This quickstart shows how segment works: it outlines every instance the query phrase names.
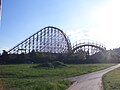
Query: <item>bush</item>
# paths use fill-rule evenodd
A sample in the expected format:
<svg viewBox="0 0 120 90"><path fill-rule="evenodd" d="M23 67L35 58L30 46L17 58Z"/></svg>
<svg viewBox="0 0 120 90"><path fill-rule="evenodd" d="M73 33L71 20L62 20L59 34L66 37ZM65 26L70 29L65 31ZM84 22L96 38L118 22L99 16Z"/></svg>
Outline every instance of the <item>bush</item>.
<svg viewBox="0 0 120 90"><path fill-rule="evenodd" d="M66 66L63 62L57 61L55 61L51 64L55 67L59 67Z"/></svg>
<svg viewBox="0 0 120 90"><path fill-rule="evenodd" d="M51 63L49 62L43 63L33 67L36 67L34 68L45 67L50 67L51 68L60 67L67 66L63 63L58 61L55 61Z"/></svg>

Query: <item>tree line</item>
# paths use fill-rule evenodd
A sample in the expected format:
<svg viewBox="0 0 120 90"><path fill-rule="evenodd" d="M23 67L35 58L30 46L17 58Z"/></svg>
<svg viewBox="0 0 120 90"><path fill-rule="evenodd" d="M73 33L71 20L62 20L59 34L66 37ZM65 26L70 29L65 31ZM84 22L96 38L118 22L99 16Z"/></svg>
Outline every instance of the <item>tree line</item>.
<svg viewBox="0 0 120 90"><path fill-rule="evenodd" d="M31 52L27 54L23 53L19 54L8 54L8 51L7 53L4 49L3 52L1 56L0 57L0 64L16 64L31 63L42 63L49 62L58 61L69 64L78 64L83 63L81 64L88 63L120 63L120 54L118 53L114 50L108 50L101 52L96 53L92 55L89 55L88 52L85 52L81 50L80 52L76 53L65 53L67 54L56 53L40 52L35 52L34 50Z"/></svg>

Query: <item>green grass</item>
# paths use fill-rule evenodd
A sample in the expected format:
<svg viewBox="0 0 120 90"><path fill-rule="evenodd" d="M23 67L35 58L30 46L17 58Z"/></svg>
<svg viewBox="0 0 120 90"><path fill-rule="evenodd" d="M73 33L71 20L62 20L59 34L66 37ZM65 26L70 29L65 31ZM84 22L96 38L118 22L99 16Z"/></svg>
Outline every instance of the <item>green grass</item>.
<svg viewBox="0 0 120 90"><path fill-rule="evenodd" d="M120 90L120 68L118 68L108 73L103 76L103 82L105 90Z"/></svg>
<svg viewBox="0 0 120 90"><path fill-rule="evenodd" d="M14 65L0 65L0 86L2 86L2 88L9 90L9 89L12 90L64 90L70 86L72 82L64 79L70 77L80 75L92 72L103 69L112 65L114 64L84 64L72 65L68 65L64 67L58 68L41 68L43 67L37 68L33 68L38 65L36 64L18 64Z"/></svg>

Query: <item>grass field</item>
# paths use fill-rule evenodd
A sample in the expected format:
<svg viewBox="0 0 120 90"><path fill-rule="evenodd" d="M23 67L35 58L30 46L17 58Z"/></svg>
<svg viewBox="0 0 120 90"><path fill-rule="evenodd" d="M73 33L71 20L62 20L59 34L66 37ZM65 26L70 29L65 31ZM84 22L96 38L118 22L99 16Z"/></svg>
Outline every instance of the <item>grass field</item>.
<svg viewBox="0 0 120 90"><path fill-rule="evenodd" d="M103 76L103 82L105 90L120 90L120 68L118 68L108 73Z"/></svg>
<svg viewBox="0 0 120 90"><path fill-rule="evenodd" d="M73 76L81 75L84 74L99 70L103 69L112 65L114 64L84 64L72 65L68 65L64 67L58 68L42 68L44 67L37 68L33 68L38 65L36 64L18 64L14 65L0 65L0 88L6 89L9 90L64 90L69 87L72 82L65 80L65 78Z"/></svg>

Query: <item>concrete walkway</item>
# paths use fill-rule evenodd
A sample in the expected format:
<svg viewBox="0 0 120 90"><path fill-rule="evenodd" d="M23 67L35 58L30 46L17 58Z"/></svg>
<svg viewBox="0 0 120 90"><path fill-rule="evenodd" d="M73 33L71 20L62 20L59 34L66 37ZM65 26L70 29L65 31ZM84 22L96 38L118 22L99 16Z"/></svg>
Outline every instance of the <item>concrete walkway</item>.
<svg viewBox="0 0 120 90"><path fill-rule="evenodd" d="M68 80L75 81L73 84L74 85L72 85L66 90L103 90L102 81L102 76L108 72L117 68L120 67L120 64L113 66L106 69L91 73L79 76L68 78Z"/></svg>

